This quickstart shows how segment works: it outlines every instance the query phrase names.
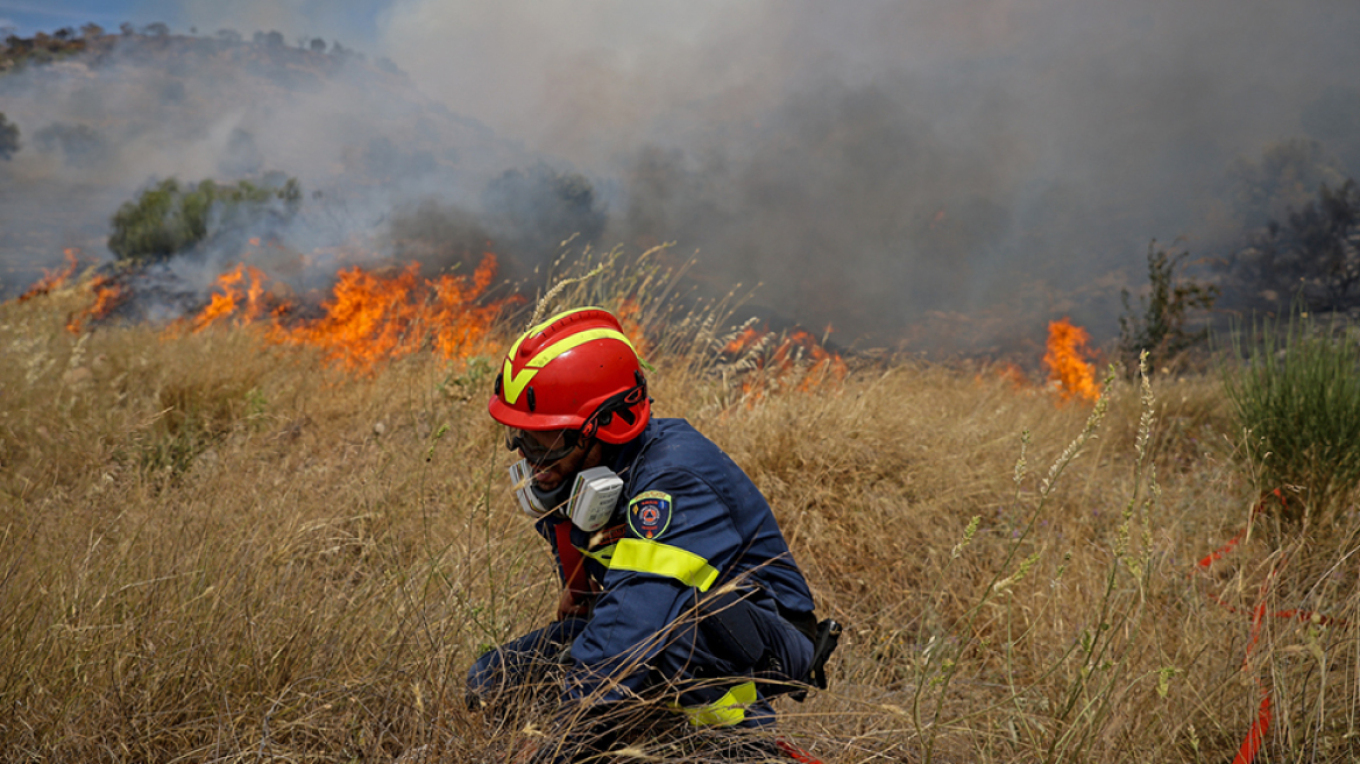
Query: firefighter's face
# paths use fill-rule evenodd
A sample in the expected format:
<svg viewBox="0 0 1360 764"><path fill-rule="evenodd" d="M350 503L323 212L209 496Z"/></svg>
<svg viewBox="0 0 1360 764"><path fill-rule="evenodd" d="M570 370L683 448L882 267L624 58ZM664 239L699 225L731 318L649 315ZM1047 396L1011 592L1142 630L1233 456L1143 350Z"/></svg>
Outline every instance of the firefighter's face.
<svg viewBox="0 0 1360 764"><path fill-rule="evenodd" d="M534 482L539 489L549 491L558 487L565 480L581 470L596 466L600 463L602 449L598 442L592 442L587 448L578 443L564 455L552 461L537 462L542 455L560 451L570 439L566 430L549 431L518 431L518 437L527 442L519 448L520 454L535 466Z"/></svg>

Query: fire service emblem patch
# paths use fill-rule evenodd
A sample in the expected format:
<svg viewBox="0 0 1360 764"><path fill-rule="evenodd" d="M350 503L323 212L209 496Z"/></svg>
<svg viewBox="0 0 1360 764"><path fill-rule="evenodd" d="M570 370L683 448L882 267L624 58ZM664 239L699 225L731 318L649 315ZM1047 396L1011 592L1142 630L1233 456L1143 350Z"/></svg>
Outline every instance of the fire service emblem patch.
<svg viewBox="0 0 1360 764"><path fill-rule="evenodd" d="M644 539L655 539L662 535L670 524L673 508L672 497L668 494L658 491L647 491L636 496L630 501L627 516L628 525L635 535Z"/></svg>

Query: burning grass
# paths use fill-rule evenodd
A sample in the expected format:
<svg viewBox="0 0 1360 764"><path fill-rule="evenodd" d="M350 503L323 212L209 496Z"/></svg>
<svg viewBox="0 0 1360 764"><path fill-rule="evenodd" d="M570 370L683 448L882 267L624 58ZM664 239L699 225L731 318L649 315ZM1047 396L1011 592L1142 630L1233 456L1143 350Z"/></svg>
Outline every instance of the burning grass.
<svg viewBox="0 0 1360 764"><path fill-rule="evenodd" d="M90 290L68 284L0 310L0 661L0 748L16 759L132 761L298 759L382 761L423 743L454 761L503 761L532 710L499 727L465 710L461 676L477 652L545 621L557 599L547 550L515 510L503 476L507 455L483 407L489 380L476 354L446 353L421 321L424 344L356 375L325 343L277 342L263 289L253 323L225 319L198 333L125 326L71 334L66 323L94 300ZM1204 569L1194 563L1245 524L1258 490L1229 465L1236 434L1215 379L1162 382L1152 399L1115 380L1109 406L1062 406L1007 381L910 361L826 369L821 385L767 384L758 398L743 388L753 373L731 354L727 302L687 316L668 312L669 273L654 253L626 263L612 252L574 272L606 271L559 289L549 302L631 304L629 319L647 337L658 415L687 417L732 454L770 499L823 612L848 624L829 690L801 705L779 701L786 732L826 761L1227 761L1239 748L1268 686L1276 703L1266 749L1272 758L1336 760L1355 755L1358 680L1353 630L1360 610L1351 560L1360 520L1342 511L1326 532L1271 548L1256 534ZM497 348L528 316L492 319L467 348ZM1260 604L1272 612L1303 608L1340 620L1251 619ZM396 274L424 296L415 303L439 309L438 286ZM685 760L680 747L641 740L660 761ZM250 271L242 271L236 313L250 312ZM797 378L822 360L806 355Z"/></svg>
<svg viewBox="0 0 1360 764"><path fill-rule="evenodd" d="M1049 332L1043 364L1049 369L1051 381L1056 384L1061 396L1065 400L1079 399L1094 403L1100 397L1100 386L1096 381L1096 371L1094 365L1087 360L1091 355L1088 333L1082 327L1072 324L1068 317L1049 323Z"/></svg>
<svg viewBox="0 0 1360 764"><path fill-rule="evenodd" d="M500 314L520 301L515 297L486 300L486 293L497 273L497 257L487 252L471 277L445 273L433 279L421 279L417 262L391 274L378 273L355 266L341 270L328 298L319 307L319 317L294 319L295 305L273 296L264 273L243 263L221 276L207 306L192 317L169 328L169 333L197 333L218 325L266 326L264 337L269 343L317 348L327 360L337 362L352 371L373 371L377 366L431 347L443 359L465 358L494 351L489 341Z"/></svg>

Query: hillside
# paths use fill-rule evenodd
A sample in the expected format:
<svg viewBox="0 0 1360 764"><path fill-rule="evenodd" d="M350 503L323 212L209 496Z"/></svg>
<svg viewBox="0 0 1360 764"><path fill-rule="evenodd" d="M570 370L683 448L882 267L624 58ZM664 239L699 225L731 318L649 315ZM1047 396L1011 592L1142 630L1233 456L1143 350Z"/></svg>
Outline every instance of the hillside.
<svg viewBox="0 0 1360 764"><path fill-rule="evenodd" d="M210 37L133 33L13 39L0 52L0 94L7 119L20 130L20 148L0 169L0 295L13 297L61 262L63 249L74 247L95 262L111 257L104 245L112 213L150 183L166 177L192 183L209 178L227 183L276 171L300 179L308 196L305 214L291 230L276 232L281 244L304 253L323 246L360 245L369 249L368 262L383 262L394 253L388 229L392 217L438 197L441 211L479 203L484 186L528 158L473 120L461 117L424 97L390 61L371 62L358 53L319 40L305 48L286 45L278 34ZM470 231L461 238L485 242L488 232ZM240 251L215 253L216 258L239 259Z"/></svg>

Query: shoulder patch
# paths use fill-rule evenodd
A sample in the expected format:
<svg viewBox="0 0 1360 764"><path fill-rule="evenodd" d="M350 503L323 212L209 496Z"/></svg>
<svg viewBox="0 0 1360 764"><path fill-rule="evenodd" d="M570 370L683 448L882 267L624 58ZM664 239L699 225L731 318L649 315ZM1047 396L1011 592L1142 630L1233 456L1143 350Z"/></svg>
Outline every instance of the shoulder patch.
<svg viewBox="0 0 1360 764"><path fill-rule="evenodd" d="M672 498L669 494L658 491L646 491L633 498L628 504L627 520L629 527L637 537L645 539L656 539L666 531L671 521L673 510Z"/></svg>

